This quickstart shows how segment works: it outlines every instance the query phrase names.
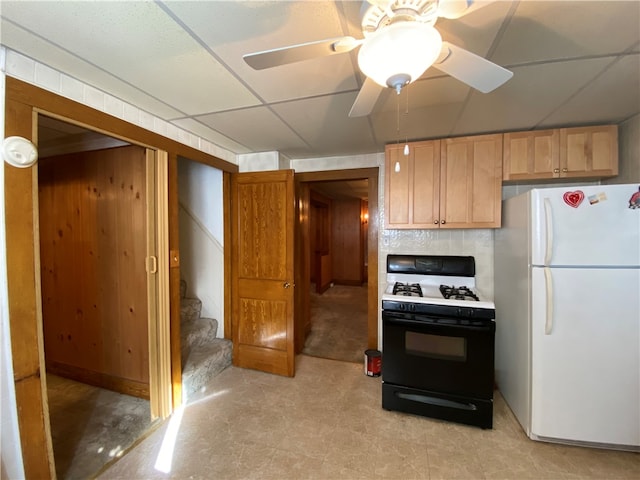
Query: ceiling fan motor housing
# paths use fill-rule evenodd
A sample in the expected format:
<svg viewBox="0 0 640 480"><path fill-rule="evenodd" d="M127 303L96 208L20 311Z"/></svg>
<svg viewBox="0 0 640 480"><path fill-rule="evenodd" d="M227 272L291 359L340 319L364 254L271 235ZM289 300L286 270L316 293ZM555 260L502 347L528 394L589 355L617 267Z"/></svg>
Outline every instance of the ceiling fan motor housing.
<svg viewBox="0 0 640 480"><path fill-rule="evenodd" d="M399 21L415 21L433 26L438 18L438 0L399 0L377 1L369 3L365 0L363 5L361 26L365 37L383 27Z"/></svg>

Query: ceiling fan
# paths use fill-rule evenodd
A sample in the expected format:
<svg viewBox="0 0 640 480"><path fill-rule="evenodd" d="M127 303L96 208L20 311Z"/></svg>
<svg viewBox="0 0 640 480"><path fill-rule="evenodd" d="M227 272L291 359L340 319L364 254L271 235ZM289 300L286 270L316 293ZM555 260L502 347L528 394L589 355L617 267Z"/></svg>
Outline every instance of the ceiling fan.
<svg viewBox="0 0 640 480"><path fill-rule="evenodd" d="M328 39L263 51L244 55L245 62L254 69L259 70L310 59L348 52L358 47L358 66L366 78L349 114L350 117L366 116L372 111L384 87L394 88L398 94L404 86L415 81L431 66L484 93L492 91L502 85L513 76L512 72L462 48L442 40L441 36L434 26L439 17L453 19L458 18L489 3L471 0L364 0L362 11L362 28L364 38L359 39L349 36Z"/></svg>

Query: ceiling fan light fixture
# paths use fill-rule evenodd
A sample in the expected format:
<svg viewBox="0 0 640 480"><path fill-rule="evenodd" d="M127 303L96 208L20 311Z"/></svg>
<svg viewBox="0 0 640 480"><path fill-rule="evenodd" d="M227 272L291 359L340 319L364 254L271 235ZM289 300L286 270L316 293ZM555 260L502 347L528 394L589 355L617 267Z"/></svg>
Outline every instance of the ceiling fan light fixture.
<svg viewBox="0 0 640 480"><path fill-rule="evenodd" d="M359 67L363 73L381 86L395 88L398 92L403 86L416 80L433 64L440 54L442 46L442 39L438 31L430 25L415 21L404 21L391 24L380 29L366 38L358 53L358 61Z"/></svg>

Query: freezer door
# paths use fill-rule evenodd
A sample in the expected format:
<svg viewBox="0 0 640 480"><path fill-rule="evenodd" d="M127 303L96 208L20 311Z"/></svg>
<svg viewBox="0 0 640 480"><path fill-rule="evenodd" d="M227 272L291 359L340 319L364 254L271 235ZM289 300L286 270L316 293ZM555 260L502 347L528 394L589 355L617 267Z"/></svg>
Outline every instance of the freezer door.
<svg viewBox="0 0 640 480"><path fill-rule="evenodd" d="M631 197L638 192L638 185L625 185L603 186L594 186L536 189L531 191L532 245L532 265L565 266L640 266L640 208L629 208Z"/></svg>
<svg viewBox="0 0 640 480"><path fill-rule="evenodd" d="M594 269L532 268L532 402L531 433L536 436L556 439L633 446L640 446L640 269Z"/></svg>

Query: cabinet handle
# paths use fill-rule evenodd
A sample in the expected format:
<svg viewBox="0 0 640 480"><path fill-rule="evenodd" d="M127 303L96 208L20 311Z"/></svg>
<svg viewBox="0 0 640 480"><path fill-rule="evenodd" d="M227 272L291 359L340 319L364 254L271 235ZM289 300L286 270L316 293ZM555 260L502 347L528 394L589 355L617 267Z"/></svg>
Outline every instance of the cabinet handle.
<svg viewBox="0 0 640 480"><path fill-rule="evenodd" d="M443 226L446 222L446 220L442 220L441 223Z"/></svg>
<svg viewBox="0 0 640 480"><path fill-rule="evenodd" d="M568 171L568 169L566 168L564 168L562 169L563 173L567 173Z"/></svg>
<svg viewBox="0 0 640 480"><path fill-rule="evenodd" d="M436 224L439 224L439 221L437 220L435 220L434 223L434 224L438 225Z"/></svg>
<svg viewBox="0 0 640 480"><path fill-rule="evenodd" d="M554 171L554 173L559 173L559 169L557 168L555 168Z"/></svg>

